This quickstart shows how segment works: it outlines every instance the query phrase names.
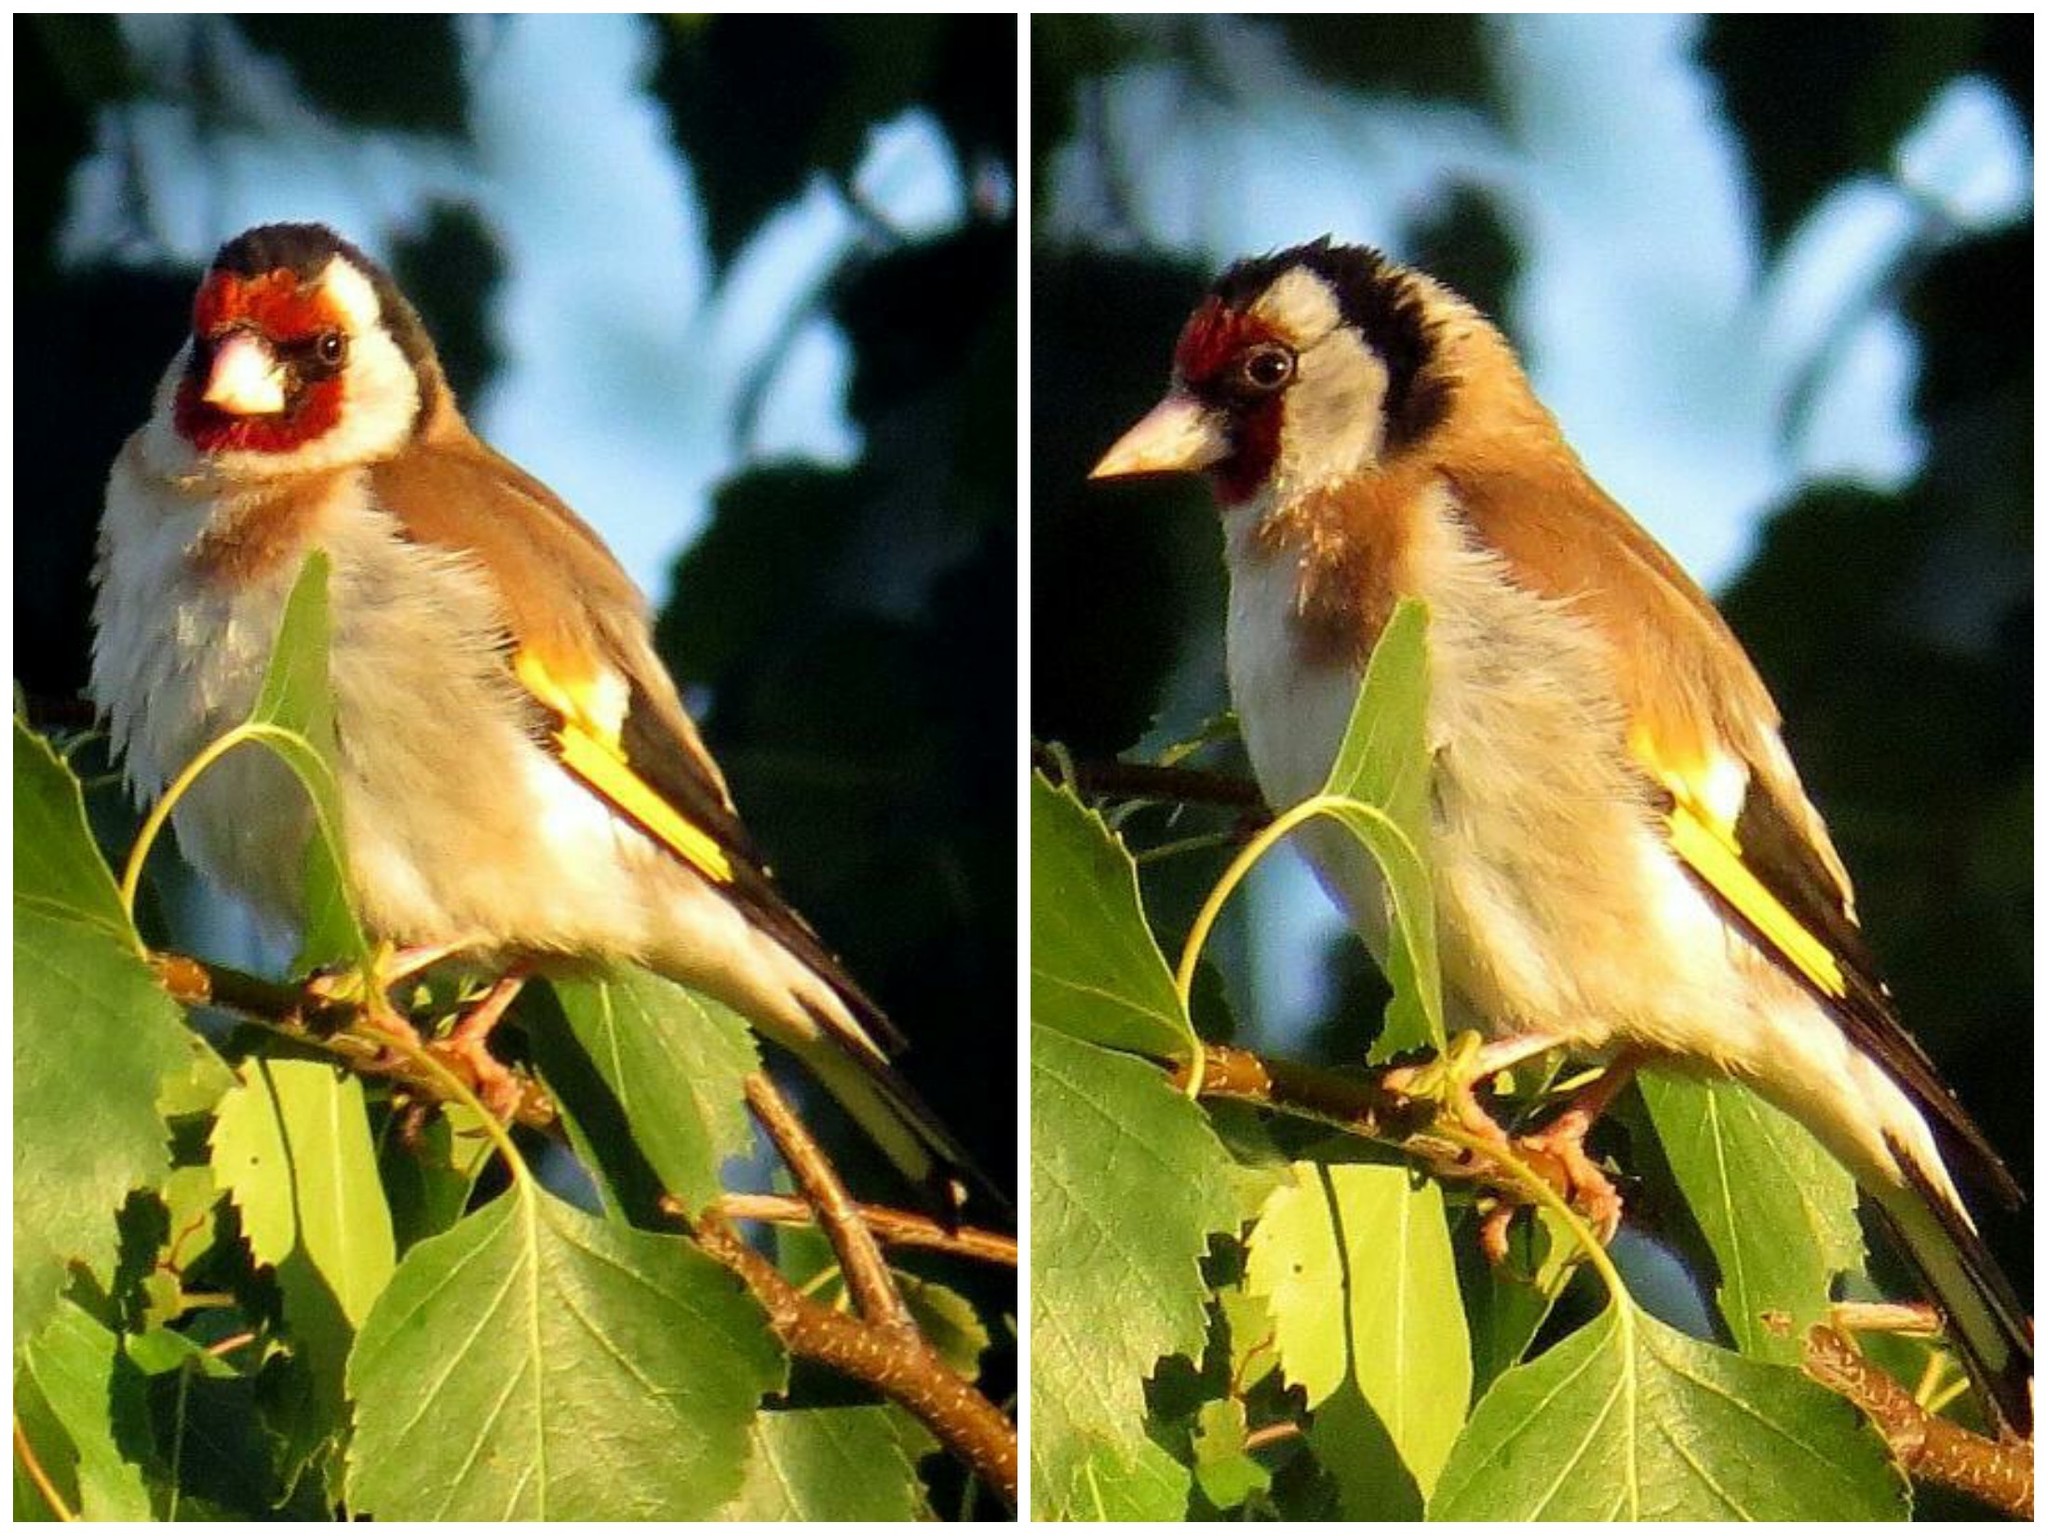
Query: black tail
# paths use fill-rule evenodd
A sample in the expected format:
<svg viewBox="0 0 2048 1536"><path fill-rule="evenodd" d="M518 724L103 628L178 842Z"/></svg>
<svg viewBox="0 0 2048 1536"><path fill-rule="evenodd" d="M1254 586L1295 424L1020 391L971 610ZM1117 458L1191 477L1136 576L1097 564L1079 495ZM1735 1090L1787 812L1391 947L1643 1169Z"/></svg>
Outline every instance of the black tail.
<svg viewBox="0 0 2048 1536"><path fill-rule="evenodd" d="M1944 1191L1936 1189L1905 1150L1888 1137L1893 1153L1910 1186L1877 1207L1896 1248L1909 1261L1944 1316L1950 1338L1980 1394L1994 1430L2031 1438L2033 1359L2031 1318L2011 1283L1965 1214Z"/></svg>

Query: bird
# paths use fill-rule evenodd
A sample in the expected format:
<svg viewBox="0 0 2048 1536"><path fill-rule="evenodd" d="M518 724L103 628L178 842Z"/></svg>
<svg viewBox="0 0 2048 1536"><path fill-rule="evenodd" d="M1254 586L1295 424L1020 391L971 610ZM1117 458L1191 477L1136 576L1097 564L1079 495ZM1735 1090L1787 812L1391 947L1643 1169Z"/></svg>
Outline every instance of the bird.
<svg viewBox="0 0 2048 1536"><path fill-rule="evenodd" d="M144 801L254 705L287 597L307 555L323 550L330 562L330 669L341 810L353 897L367 933L404 951L510 967L510 976L459 1030L480 1072L491 1065L480 1041L528 969L637 963L722 1001L798 1056L910 1180L950 1211L980 1177L964 1150L891 1064L904 1038L780 892L651 639L643 598L595 531L539 480L484 443L466 422L420 316L383 267L324 224L284 222L253 227L221 244L195 294L189 331L160 379L147 421L121 447L109 474L94 570L94 635L89 687L136 795ZM268 753L230 753L197 779L172 812L180 847L199 871L282 934L300 926L309 803Z"/></svg>
<svg viewBox="0 0 2048 1536"><path fill-rule="evenodd" d="M1744 648L1700 587L1592 478L1531 386L1507 338L1479 310L1426 272L1328 236L1228 266L1179 332L1167 393L1100 457L1091 479L1174 473L1206 475L1218 505L1229 582L1225 669L1246 752L1265 799L1279 809L1314 795L1327 779L1375 642L1401 598L1428 607L1429 846L1447 1015L1483 1035L1482 1070L1550 1049L1626 1065L1641 1061L1734 1077L1801 1122L1858 1181L1934 1301L2000 1432L2031 1435L2032 1323L1964 1206L1950 1164L2009 1205L2021 1189L1904 1026L1859 925L1849 876L1784 744L1779 711ZM1326 826L1305 829L1304 848L1322 883L1383 960L1389 912L1376 868L1348 837Z"/></svg>

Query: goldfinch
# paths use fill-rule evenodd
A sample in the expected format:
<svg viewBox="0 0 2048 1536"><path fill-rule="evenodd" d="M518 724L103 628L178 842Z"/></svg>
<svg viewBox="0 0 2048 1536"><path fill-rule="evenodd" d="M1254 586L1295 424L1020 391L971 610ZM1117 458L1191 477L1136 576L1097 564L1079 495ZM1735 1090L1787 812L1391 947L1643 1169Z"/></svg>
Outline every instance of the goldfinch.
<svg viewBox="0 0 2048 1536"><path fill-rule="evenodd" d="M1219 500L1228 572L1227 674L1248 755L1269 803L1295 804L1325 782L1375 641L1397 598L1416 595L1430 607L1431 862L1448 1005L1459 1019L1508 1044L1488 1059L1554 1046L1592 1057L1663 1060L1732 1074L1802 1122L1858 1178L1923 1279L2000 1427L2031 1433L2031 1323L1959 1198L1949 1164L2014 1203L2018 1186L1902 1025L1858 928L1849 879L1780 739L1778 712L1750 660L1700 588L1586 473L1494 325L1430 276L1328 238L1227 269L1180 333L1168 394L1099 461L1094 477L1203 471ZM1387 915L1376 868L1341 833L1305 839L1324 884L1382 954Z"/></svg>
<svg viewBox="0 0 2048 1536"><path fill-rule="evenodd" d="M319 224L255 227L222 245L196 295L190 334L164 373L149 421L127 441L111 470L98 549L91 690L138 794L147 798L252 707L290 587L310 550L330 556L331 668L345 832L360 915L370 933L400 945L451 948L511 966L566 959L637 962L720 999L800 1056L914 1182L947 1197L968 1160L889 1064L902 1039L776 888L651 641L642 598L595 533L539 481L481 442L463 419L420 319L386 273L354 246ZM180 846L202 873L282 928L296 924L310 814L304 795L267 753L233 753L204 775L173 810Z"/></svg>

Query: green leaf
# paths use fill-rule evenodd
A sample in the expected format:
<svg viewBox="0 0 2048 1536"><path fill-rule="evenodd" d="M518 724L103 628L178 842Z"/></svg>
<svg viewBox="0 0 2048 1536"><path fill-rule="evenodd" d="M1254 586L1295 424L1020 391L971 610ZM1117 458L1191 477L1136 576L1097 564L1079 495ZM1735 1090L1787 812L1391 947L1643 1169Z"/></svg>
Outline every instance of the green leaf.
<svg viewBox="0 0 2048 1536"><path fill-rule="evenodd" d="M86 1520L149 1520L153 1516L146 1482L134 1458L137 1441L146 1442L144 1377L124 1366L118 1336L72 1304L60 1304L41 1332L25 1343L25 1366L45 1405L69 1442L65 1465L51 1465L52 1445L37 1444L46 1471L76 1496L75 1510Z"/></svg>
<svg viewBox="0 0 2048 1536"><path fill-rule="evenodd" d="M167 1083L185 1080L199 1055L220 1070L135 951L101 924L71 921L17 906L14 960L14 1327L18 1341L38 1332L65 1284L68 1266L81 1263L104 1283L112 1277L118 1254L116 1214L132 1190L157 1187L170 1171L169 1128L158 1106Z"/></svg>
<svg viewBox="0 0 2048 1536"><path fill-rule="evenodd" d="M100 856L89 829L79 780L46 740L17 718L14 723L14 888L17 906L32 905L43 912L102 927L137 951L142 947L121 903L115 879Z"/></svg>
<svg viewBox="0 0 2048 1536"><path fill-rule="evenodd" d="M252 1060L240 1070L241 1085L224 1099L210 1140L216 1181L241 1210L243 1232L257 1263L281 1267L299 1258L323 1281L351 1325L359 1326L390 1279L396 1262L392 1225L378 1176L361 1081L317 1061Z"/></svg>
<svg viewBox="0 0 2048 1536"><path fill-rule="evenodd" d="M144 962L105 865L88 832L79 783L67 765L17 720L14 752L15 878L13 1065L14 1077L14 1324L16 1341L26 1341L50 1317L70 1265L81 1262L103 1282L111 1280L119 1254L115 1217L131 1190L158 1186L171 1167L163 1104L206 1105L227 1087L228 1076L213 1053L189 1029Z"/></svg>
<svg viewBox="0 0 2048 1536"><path fill-rule="evenodd" d="M1072 1459L1071 1481L1058 1489L1040 1483L1034 1473L1032 1496L1037 1519L1047 1518L1043 1511L1061 1510L1061 1518L1097 1522L1177 1521L1185 1519L1192 1482L1191 1472L1150 1439L1138 1440L1123 1451L1094 1436L1082 1436L1060 1457L1062 1462ZM1038 1465L1037 1445L1034 1437L1033 1462Z"/></svg>
<svg viewBox="0 0 2048 1536"><path fill-rule="evenodd" d="M981 1357L992 1341L988 1330L970 1301L955 1289L901 1270L891 1272L920 1332L926 1340L958 1374L971 1381L979 1376Z"/></svg>
<svg viewBox="0 0 2048 1536"><path fill-rule="evenodd" d="M1289 1168L1287 1179L1270 1196L1247 1237L1246 1292L1264 1299L1270 1313L1279 1362L1285 1379L1305 1392L1307 1406L1314 1409L1346 1380L1349 1351L1346 1331L1344 1269L1338 1232L1320 1164L1296 1163Z"/></svg>
<svg viewBox="0 0 2048 1536"><path fill-rule="evenodd" d="M702 1519L714 1515L739 1492L754 1411L762 1395L782 1385L786 1367L758 1308L728 1273L683 1241L601 1222L520 1180L509 1193L408 1253L361 1332L347 1375L357 1423L349 1452L348 1492L360 1511L384 1519Z"/></svg>
<svg viewBox="0 0 2048 1536"><path fill-rule="evenodd" d="M1330 811L1372 855L1380 869L1391 910L1384 969L1394 993L1370 1059L1384 1062L1400 1052L1427 1045L1442 1053L1447 1045L1431 877L1421 853L1428 846L1430 759L1426 722L1428 701L1427 606L1412 598L1399 601L1374 649L1345 734L1322 793L1346 803Z"/></svg>
<svg viewBox="0 0 2048 1536"><path fill-rule="evenodd" d="M328 555L318 550L308 555L289 596L259 694L248 721L251 735L274 753L298 778L312 802L316 825L305 854L303 939L297 965L302 971L348 961L369 972L373 956L349 900L329 662Z"/></svg>
<svg viewBox="0 0 2048 1536"><path fill-rule="evenodd" d="M1348 1378L1315 1412L1306 1437L1312 1451L1337 1488L1338 1513L1345 1519L1378 1522L1422 1520L1424 1502L1414 1476L1390 1436L1383 1420L1365 1401L1356 1383Z"/></svg>
<svg viewBox="0 0 2048 1536"><path fill-rule="evenodd" d="M1883 1520L1904 1518L1907 1493L1881 1442L1850 1405L1788 1368L1757 1362L1686 1337L1623 1301L1534 1361L1504 1373L1483 1398L1445 1467L1429 1506L1431 1520Z"/></svg>
<svg viewBox="0 0 2048 1536"><path fill-rule="evenodd" d="M931 1519L917 1472L898 1441L887 1408L870 1406L761 1412L753 1418L744 1481L739 1493L718 1517L730 1521L904 1521Z"/></svg>
<svg viewBox="0 0 2048 1536"><path fill-rule="evenodd" d="M1426 1497L1465 1422L1471 1387L1470 1347L1440 1186L1393 1165L1333 1165L1324 1170L1345 1252L1352 1379L1385 1427Z"/></svg>
<svg viewBox="0 0 2048 1536"><path fill-rule="evenodd" d="M1471 1341L1474 1383L1481 1391L1523 1358L1575 1271L1576 1242L1560 1215L1547 1207L1535 1207L1509 1225L1507 1262L1497 1266L1487 1260L1476 1241L1454 1240Z"/></svg>
<svg viewBox="0 0 2048 1536"><path fill-rule="evenodd" d="M1802 1126L1737 1082L1684 1078L1644 1071L1636 1079L1662 1150L1720 1269L1716 1302L1739 1348L1745 1355L1796 1365L1807 1328L1827 1314L1837 1274L1862 1269L1863 1249L1856 1214L1857 1192L1852 1178ZM1779 1313L1792 1324L1787 1330L1765 1327L1765 1313Z"/></svg>
<svg viewBox="0 0 2048 1536"><path fill-rule="evenodd" d="M361 1082L321 1062L257 1059L241 1068L241 1085L224 1099L210 1141L215 1180L236 1204L249 1251L258 1264L272 1267L283 1298L288 1340L308 1371L315 1441L340 1430L345 1418L345 1371L352 1342L393 1274L397 1256L391 1216L378 1175Z"/></svg>
<svg viewBox="0 0 2048 1536"><path fill-rule="evenodd" d="M1212 1233L1234 1229L1236 1204L1226 1155L1198 1108L1169 1086L1159 1068L1033 1024L1031 1049L1032 1475L1039 1518L1091 1518L1086 1505L1126 1475L1141 1475L1156 1494L1161 1487L1147 1450L1143 1380L1167 1354L1201 1355L1207 1333L1206 1290L1198 1265Z"/></svg>
<svg viewBox="0 0 2048 1536"><path fill-rule="evenodd" d="M1220 1510L1231 1510L1270 1488L1271 1476L1247 1449L1249 1428L1244 1403L1236 1397L1205 1402L1198 1412L1192 1439L1195 1481L1206 1498Z"/></svg>
<svg viewBox="0 0 2048 1536"><path fill-rule="evenodd" d="M1215 1291L1215 1299L1230 1345L1230 1379L1239 1394L1247 1393L1268 1375L1282 1367L1276 1322L1264 1298L1240 1285L1228 1285Z"/></svg>
<svg viewBox="0 0 2048 1536"><path fill-rule="evenodd" d="M726 1159L748 1153L753 1148L752 1127L744 1103L744 1078L761 1066L747 1023L729 1007L642 969L621 969L594 978L556 981L553 989L573 1036L610 1093L639 1154L644 1157L665 1190L698 1211L724 1192L719 1170ZM579 1130L591 1131L587 1115L576 1115Z"/></svg>
<svg viewBox="0 0 2048 1536"><path fill-rule="evenodd" d="M1174 986L1172 974L1146 922L1133 863L1114 834L1070 793L1033 774L1031 786L1031 1015L1033 1022L1080 1039L1174 1061L1188 1061L1199 1046Z"/></svg>
<svg viewBox="0 0 2048 1536"><path fill-rule="evenodd" d="M1417 1487L1427 1493L1464 1422L1471 1384L1471 1355L1441 1191L1395 1165L1299 1163L1287 1183L1269 1201L1249 1239L1247 1289L1269 1300L1287 1379L1305 1389L1308 1406L1315 1408L1349 1380L1381 1423Z"/></svg>
<svg viewBox="0 0 2048 1536"><path fill-rule="evenodd" d="M448 1230L464 1213L479 1173L489 1160L490 1142L476 1125L473 1112L460 1104L446 1104L409 1138L386 1131L378 1143L379 1178L388 1202L396 1252L402 1254L422 1239Z"/></svg>

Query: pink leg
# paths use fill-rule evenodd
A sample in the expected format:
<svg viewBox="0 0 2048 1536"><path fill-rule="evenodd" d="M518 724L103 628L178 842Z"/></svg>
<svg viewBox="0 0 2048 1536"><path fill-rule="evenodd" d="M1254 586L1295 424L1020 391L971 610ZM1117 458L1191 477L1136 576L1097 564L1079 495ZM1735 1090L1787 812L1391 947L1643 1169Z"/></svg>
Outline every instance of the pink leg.
<svg viewBox="0 0 2048 1536"><path fill-rule="evenodd" d="M514 967L498 979L478 1002L459 1018L447 1036L428 1045L434 1054L464 1069L486 1108L500 1120L510 1120L519 1108L523 1093L518 1077L488 1050L488 1039L524 985L528 972L524 965Z"/></svg>

